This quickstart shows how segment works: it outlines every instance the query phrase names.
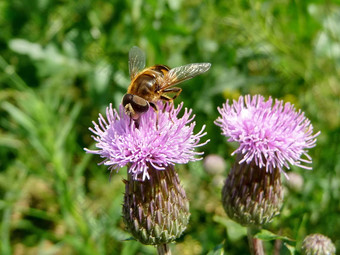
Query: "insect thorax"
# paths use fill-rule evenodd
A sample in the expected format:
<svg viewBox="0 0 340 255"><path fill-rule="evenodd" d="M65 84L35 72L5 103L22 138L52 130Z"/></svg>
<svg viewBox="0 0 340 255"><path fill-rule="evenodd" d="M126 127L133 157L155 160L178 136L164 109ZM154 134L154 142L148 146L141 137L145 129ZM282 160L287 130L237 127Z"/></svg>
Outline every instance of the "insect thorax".
<svg viewBox="0 0 340 255"><path fill-rule="evenodd" d="M146 69L139 74L137 76L132 82L129 88L128 93L140 96L141 97L148 101L156 101L159 97L160 95L158 93L162 85L163 78L166 73L168 72L169 68L163 65L157 65Z"/></svg>

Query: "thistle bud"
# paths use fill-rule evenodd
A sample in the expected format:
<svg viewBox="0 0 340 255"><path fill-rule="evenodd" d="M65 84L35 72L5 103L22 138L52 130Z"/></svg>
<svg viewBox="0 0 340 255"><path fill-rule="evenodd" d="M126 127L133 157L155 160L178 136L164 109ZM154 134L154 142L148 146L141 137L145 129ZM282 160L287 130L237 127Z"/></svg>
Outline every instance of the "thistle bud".
<svg viewBox="0 0 340 255"><path fill-rule="evenodd" d="M174 241L181 236L183 232L186 228L190 217L189 208L189 202L184 191L177 174L172 166L168 166L165 170L157 170L150 165L148 171L150 178L143 181L135 180L129 172L128 176L128 180L125 180L125 189L123 209L123 218L128 231L139 241L144 244L155 245L170 243Z"/></svg>
<svg viewBox="0 0 340 255"><path fill-rule="evenodd" d="M240 160L236 160L227 178L222 191L222 200L223 206L228 216L233 220L244 226L259 226L267 223L271 221L273 217L279 214L283 199L283 190L280 177L280 170L276 168L271 171L268 171L264 168L259 168L256 164L238 163Z"/></svg>
<svg viewBox="0 0 340 255"><path fill-rule="evenodd" d="M331 255L335 254L336 250L335 246L329 238L323 235L319 234L311 234L306 237L303 242L302 247L302 254L305 255Z"/></svg>

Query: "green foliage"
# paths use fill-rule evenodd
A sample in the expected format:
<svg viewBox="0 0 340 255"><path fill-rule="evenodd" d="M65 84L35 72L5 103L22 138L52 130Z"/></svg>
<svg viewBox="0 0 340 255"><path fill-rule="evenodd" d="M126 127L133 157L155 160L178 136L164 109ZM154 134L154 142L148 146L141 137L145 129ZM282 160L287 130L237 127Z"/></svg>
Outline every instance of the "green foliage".
<svg viewBox="0 0 340 255"><path fill-rule="evenodd" d="M148 65L159 63L173 67L196 62L209 62L213 64L209 72L183 84L183 91L176 103L181 101L195 112L198 129L205 123L210 142L202 148L206 155L213 153L223 156L229 167L235 159L229 155L234 149L220 134L220 130L213 123L218 114L216 108L228 99L236 99L241 94L261 94L290 101L311 120L316 131L321 130L316 147L309 152L313 158L313 171L291 169L303 177L302 189L294 189L287 185L282 213L266 228L274 234L264 243L269 255L278 250L282 254L294 254L307 234L319 232L330 237L340 251L340 78L340 4L332 1L255 1L179 0L91 1L13 0L0 2L0 254L156 254L156 250L131 240L122 223L121 210L124 188L121 180L126 177L125 168L113 174L110 182L106 167L96 165L101 159L85 153L82 148L94 146L88 128L110 102L117 108L129 84L128 65L128 50L136 44L146 52ZM249 254L244 229L227 218L220 203L220 191L228 170L222 175L205 173L201 161L184 166L176 166L191 203L191 217L188 230L172 250L177 254Z"/></svg>

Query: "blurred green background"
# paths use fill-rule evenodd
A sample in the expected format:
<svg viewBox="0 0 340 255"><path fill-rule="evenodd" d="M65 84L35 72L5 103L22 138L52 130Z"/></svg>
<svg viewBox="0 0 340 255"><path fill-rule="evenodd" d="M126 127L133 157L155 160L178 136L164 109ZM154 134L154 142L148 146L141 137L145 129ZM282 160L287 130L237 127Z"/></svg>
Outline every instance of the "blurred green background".
<svg viewBox="0 0 340 255"><path fill-rule="evenodd" d="M132 240L124 228L121 216L121 207L124 189L122 179L126 177L126 168L113 174L110 182L107 168L96 164L102 160L97 156L86 154L82 148L93 148L94 143L88 128L110 102L117 108L129 84L128 63L128 51L135 44L147 53L147 65L164 64L173 67L196 62L211 62L213 67L208 72L182 84L183 91L175 103L184 102L185 107L192 108L196 115L197 131L205 124L211 142L202 148L206 155L217 154L226 159L226 167L221 171L212 173L204 170L203 161L177 166L180 177L190 199L192 216L187 230L177 244L170 246L175 254L219 254L224 250L226 254L249 254L245 229L227 218L220 203L220 194L223 182L234 159L230 155L236 145L227 143L219 128L212 123L218 116L217 108L228 98L235 99L244 94L262 94L294 103L297 109L302 109L314 125L315 132L321 131L317 144L309 153L313 158L313 172L292 167L297 185L286 185L285 200L281 215L265 228L295 240L290 242L275 240L264 242L269 254L289 254L288 248L299 247L305 235L318 232L330 237L340 251L340 25L340 3L333 1L263 1L173 0L95 1L9 0L0 2L0 238L0 254L156 254L155 247L142 245Z"/></svg>

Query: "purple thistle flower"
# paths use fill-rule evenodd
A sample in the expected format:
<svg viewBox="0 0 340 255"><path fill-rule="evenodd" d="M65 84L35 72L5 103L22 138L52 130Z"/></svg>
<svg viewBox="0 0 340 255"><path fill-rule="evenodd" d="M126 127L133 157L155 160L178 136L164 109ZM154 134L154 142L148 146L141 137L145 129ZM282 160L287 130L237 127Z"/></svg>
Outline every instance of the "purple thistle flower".
<svg viewBox="0 0 340 255"><path fill-rule="evenodd" d="M222 108L218 108L221 115L214 123L221 127L223 136L229 137L228 141L231 142L235 141L239 143L239 147L231 155L239 153L243 156L239 163L245 162L248 164L253 161L259 168L265 167L267 171L271 172L276 168L283 172L283 167L289 168L289 164L308 169L312 169L302 163L310 164L312 162L311 158L307 153L307 149L314 147L316 143L316 138L320 133L313 134L313 127L309 120L305 117L303 112L295 110L294 105L275 99L274 106L271 96L266 102L263 96L259 95L252 96L248 95L244 97L241 96L238 101L234 100L231 106L228 99ZM302 158L303 154L307 159Z"/></svg>
<svg viewBox="0 0 340 255"><path fill-rule="evenodd" d="M150 166L158 170L163 170L172 165L177 164L184 164L190 161L196 161L202 159L194 157L197 155L202 155L204 152L196 152L195 148L206 144L209 140L203 143L199 143L201 137L207 134L204 132L205 126L196 134L192 133L195 126L193 111L185 108L183 116L179 119L178 115L183 106L183 103L176 108L171 104L165 104L159 103L158 121L156 112L152 108L140 117L138 125L128 116L124 112L123 106L120 106L119 111L113 110L111 104L106 110L106 119L99 113L98 124L93 122L94 128L89 128L94 134L93 139L97 142L96 146L99 150L93 150L85 149L86 152L100 155L104 159L100 164L108 165L110 170L117 169L129 165L129 171L135 180L139 179L139 175L142 175L141 181L150 178L148 170Z"/></svg>

